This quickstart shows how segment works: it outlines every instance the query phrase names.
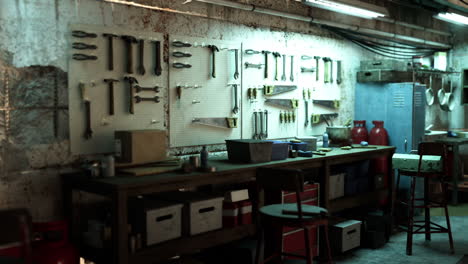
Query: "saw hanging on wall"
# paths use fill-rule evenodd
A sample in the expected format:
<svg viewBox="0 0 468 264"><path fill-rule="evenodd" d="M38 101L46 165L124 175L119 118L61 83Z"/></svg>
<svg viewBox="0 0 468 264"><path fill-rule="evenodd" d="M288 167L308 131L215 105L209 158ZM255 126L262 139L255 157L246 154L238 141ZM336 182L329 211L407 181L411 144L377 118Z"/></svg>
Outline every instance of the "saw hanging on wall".
<svg viewBox="0 0 468 264"><path fill-rule="evenodd" d="M218 118L194 118L192 121L193 124L198 124L216 127L223 128L237 128L238 119L236 118L222 117Z"/></svg>
<svg viewBox="0 0 468 264"><path fill-rule="evenodd" d="M325 121L327 124L328 125L330 126L331 120L331 118L334 118L338 117L338 113L328 113L326 114L312 114L311 119L312 119L312 123L315 124ZM330 124L329 122L330 120Z"/></svg>
<svg viewBox="0 0 468 264"><path fill-rule="evenodd" d="M298 101L300 100L294 99L266 99L265 102L266 103L274 106L281 107L285 108L294 109L298 107Z"/></svg>
<svg viewBox="0 0 468 264"><path fill-rule="evenodd" d="M264 95L269 96L271 96L287 92L292 91L297 89L297 86L295 85L265 85L264 88Z"/></svg>
<svg viewBox="0 0 468 264"><path fill-rule="evenodd" d="M336 109L340 107L340 101L338 100L312 100L313 104L317 104L322 106L330 108L334 108Z"/></svg>

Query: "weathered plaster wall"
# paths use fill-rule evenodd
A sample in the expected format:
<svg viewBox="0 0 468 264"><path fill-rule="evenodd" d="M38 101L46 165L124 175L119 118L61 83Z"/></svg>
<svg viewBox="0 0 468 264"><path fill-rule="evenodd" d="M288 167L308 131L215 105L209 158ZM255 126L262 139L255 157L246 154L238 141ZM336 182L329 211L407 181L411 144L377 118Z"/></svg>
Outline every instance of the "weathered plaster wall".
<svg viewBox="0 0 468 264"><path fill-rule="evenodd" d="M67 74L73 74L68 71L67 63L69 46L69 25L74 23L124 27L130 30L144 30L182 35L239 41L246 39L257 39L264 42L283 42L288 45L311 43L317 46L317 54L322 48L336 51L347 66L344 76L350 83L341 90L341 121L353 116L354 108L354 86L355 74L361 58L371 59L375 56L343 40L337 39L318 27L286 19L200 4L182 5L183 0L173 1L156 0L148 1L155 5L199 14L199 16L190 16L164 12L158 12L119 5L114 5L94 0L7 0L0 3L0 93L3 97L0 114L0 136L2 140L0 155L0 208L9 207L29 207L35 220L47 220L61 218L60 201L59 173L68 170L85 158L70 155L68 137L67 89ZM290 1L274 1L262 0L255 4L286 10L293 8ZM54 112L52 99L57 92L59 110ZM54 135L54 113L58 114L58 134ZM293 12L305 12L294 8Z"/></svg>

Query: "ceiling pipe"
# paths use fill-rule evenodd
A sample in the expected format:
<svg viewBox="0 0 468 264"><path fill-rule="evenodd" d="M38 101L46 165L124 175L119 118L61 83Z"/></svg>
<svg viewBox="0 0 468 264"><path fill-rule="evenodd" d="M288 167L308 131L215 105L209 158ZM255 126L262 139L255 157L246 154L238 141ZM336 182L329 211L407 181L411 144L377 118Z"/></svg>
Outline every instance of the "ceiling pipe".
<svg viewBox="0 0 468 264"><path fill-rule="evenodd" d="M287 18L300 21L322 25L324 25L370 34L397 39L428 45L440 48L445 48L449 49L451 46L443 43L431 41L413 37L391 33L381 31L372 29L364 28L358 26L348 25L327 20L317 19L307 16L298 15L256 6L252 4L246 4L240 3L224 0L188 0L183 4L195 1L195 2L199 2L232 8L259 13ZM420 27L423 29L425 27Z"/></svg>

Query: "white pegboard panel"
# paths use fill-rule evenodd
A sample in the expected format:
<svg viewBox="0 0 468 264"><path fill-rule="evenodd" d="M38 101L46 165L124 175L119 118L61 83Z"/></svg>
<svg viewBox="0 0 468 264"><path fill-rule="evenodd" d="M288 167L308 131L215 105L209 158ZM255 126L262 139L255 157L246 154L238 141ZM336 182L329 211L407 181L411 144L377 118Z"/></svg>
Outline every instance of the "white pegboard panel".
<svg viewBox="0 0 468 264"><path fill-rule="evenodd" d="M243 106L243 138L251 138L254 134L254 111L268 111L268 139L273 139L291 137L297 136L298 131L298 113L302 108L291 110L270 105L265 103L265 99L269 98L274 99L302 99L302 90L298 84L298 65L299 59L293 47L286 48L281 43L269 43L268 48L261 44L257 41L244 43L244 47L242 55L243 61L243 88L242 92ZM275 80L276 69L275 66L275 58L272 53L268 54L268 77L264 79L265 55L261 53L257 54L247 54L245 51L249 49L260 52L264 50L271 52L278 52L282 55L286 55L286 59L285 70L286 80L282 80L283 70L283 57L278 57L278 80ZM263 89L264 85L295 85L299 87L296 90L272 96L265 97ZM296 115L296 121L289 123L280 123L280 112L294 111ZM249 100L248 95L248 88L257 88L257 100ZM246 68L245 63L263 64L261 69L251 68ZM290 80L291 70L291 56L294 56L293 71L293 81Z"/></svg>
<svg viewBox="0 0 468 264"><path fill-rule="evenodd" d="M164 106L167 102L167 67L165 63L161 63L163 73L159 76L154 75L155 59L154 47L151 41L161 41L161 52L163 51L164 43L162 33L148 32L140 32L119 27L109 27L90 25L71 25L69 40L69 72L68 77L69 94L70 130L71 152L77 154L109 153L114 151L114 130L143 129L165 129L164 112ZM108 59L108 39L102 36L103 33L111 33L119 36L130 35L145 40L144 59L146 71L144 75L137 74L138 58L138 44L133 45L133 62L134 74L126 74L126 53L125 42L119 37L113 38L114 70L109 72L107 65ZM123 80L124 76L134 76L142 87L162 86L158 94L147 90L136 95L143 97L153 97L157 95L161 98L159 103L147 102L135 103L134 110L135 114L128 114L128 108L129 100L128 83ZM84 139L85 121L85 109L79 88L79 82L85 83L91 103L91 118L93 134L92 139ZM108 85L102 80L108 78L120 80L114 84L114 103L115 115L109 115ZM72 49L72 42L83 42L96 45L97 50L82 50ZM81 53L98 56L98 60L84 61L72 60L73 53ZM74 29L97 34L97 38L81 38L73 37L71 33Z"/></svg>
<svg viewBox="0 0 468 264"><path fill-rule="evenodd" d="M241 76L234 80L235 64L235 48L239 53L238 65L240 74L241 42L233 42L172 35L169 38L169 72L170 128L170 146L175 147L223 143L225 139L237 139L241 137L242 124L240 110L237 114L233 113L234 100L233 83L238 85L237 94L241 94ZM222 128L198 124L191 122L196 118L225 118L227 117L238 117L237 128ZM220 51L215 54L216 77L212 78L212 55L208 45L216 45ZM192 54L191 57L178 58L171 55L176 51ZM176 41L192 44L190 47L175 47L171 44ZM173 68L174 63L191 64L190 68ZM182 86L182 92L179 99L177 93L177 86ZM241 101L239 95L239 109Z"/></svg>
<svg viewBox="0 0 468 264"><path fill-rule="evenodd" d="M324 64L323 57L329 57L334 59L333 55L328 56L318 48L313 48L301 47L301 52L298 56L298 79L300 90L311 90L311 99L308 99L309 111L309 125L305 127L305 103L302 96L299 104L298 125L298 135L301 136L320 135L326 130L326 123L322 122L318 124L312 124L311 114L335 113L339 113L341 109L335 109L329 108L312 103L312 100L340 100L340 90L336 83L336 80L332 83L324 83ZM316 80L316 73L301 72L301 67L310 68L317 68L316 61L313 56L320 56L319 63L319 81ZM334 60L333 71L333 77L336 79L336 60ZM311 59L300 59L303 55L311 57ZM333 125L338 125L335 121Z"/></svg>

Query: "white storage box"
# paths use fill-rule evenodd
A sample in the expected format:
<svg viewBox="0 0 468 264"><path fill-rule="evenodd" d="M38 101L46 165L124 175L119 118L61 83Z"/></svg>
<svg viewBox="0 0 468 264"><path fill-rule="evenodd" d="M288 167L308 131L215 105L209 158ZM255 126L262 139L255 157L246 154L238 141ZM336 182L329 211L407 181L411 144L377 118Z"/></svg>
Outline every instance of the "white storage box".
<svg viewBox="0 0 468 264"><path fill-rule="evenodd" d="M242 190L237 190L227 191L225 194L225 201L230 202L236 202L246 200L250 199L249 198L249 196L248 189L240 189Z"/></svg>
<svg viewBox="0 0 468 264"><path fill-rule="evenodd" d="M222 203L224 199L223 197L213 197L205 194L194 192L169 192L171 193L161 194L161 198L180 202L184 204L182 211L182 233L185 235L194 235L222 228L222 215L223 207Z"/></svg>
<svg viewBox="0 0 468 264"><path fill-rule="evenodd" d="M331 175L329 181L329 199L335 199L344 196L344 187L345 173L341 173L339 174Z"/></svg>
<svg viewBox="0 0 468 264"><path fill-rule="evenodd" d="M360 246L361 221L353 220L350 220L337 224L331 227L331 235L332 247L336 250L340 252L344 252L346 251Z"/></svg>
<svg viewBox="0 0 468 264"><path fill-rule="evenodd" d="M130 211L132 214L128 219L134 219L134 221L131 220L135 233L142 233L144 245L148 246L180 237L182 233L182 210L183 204L158 200L153 198L146 197L133 200L129 203L131 207Z"/></svg>

